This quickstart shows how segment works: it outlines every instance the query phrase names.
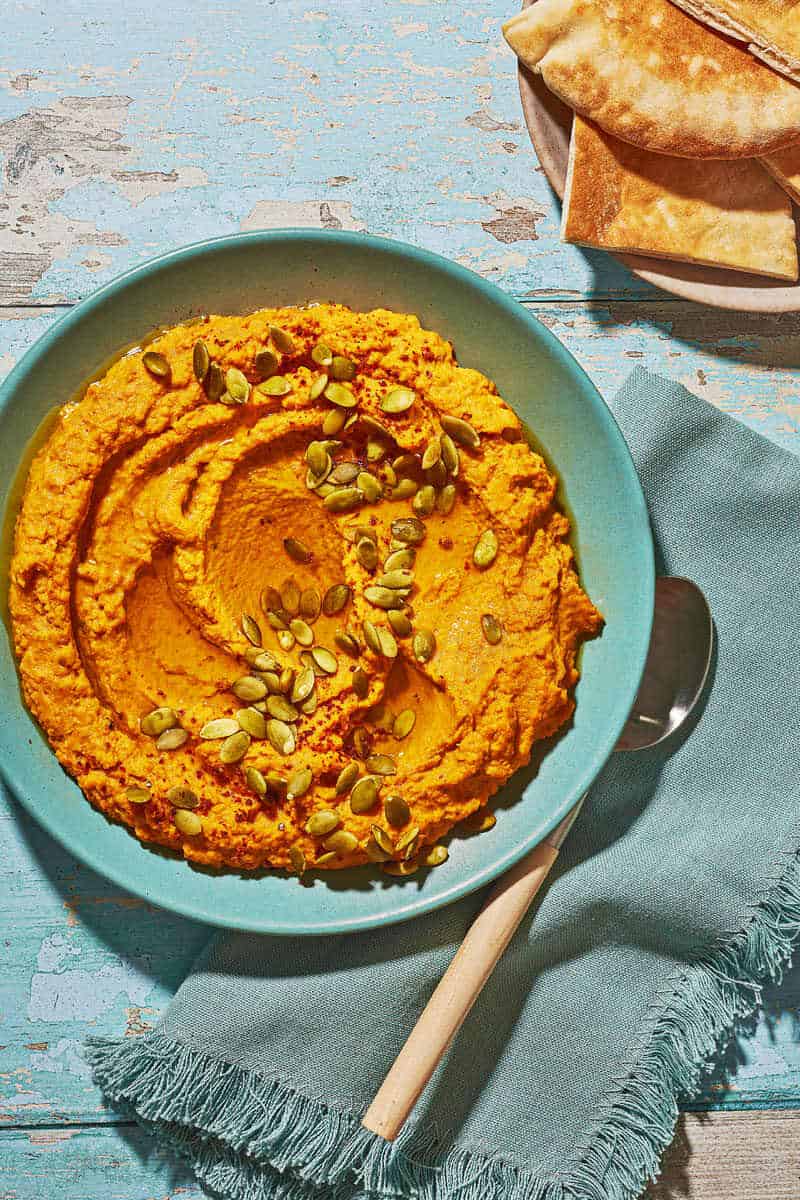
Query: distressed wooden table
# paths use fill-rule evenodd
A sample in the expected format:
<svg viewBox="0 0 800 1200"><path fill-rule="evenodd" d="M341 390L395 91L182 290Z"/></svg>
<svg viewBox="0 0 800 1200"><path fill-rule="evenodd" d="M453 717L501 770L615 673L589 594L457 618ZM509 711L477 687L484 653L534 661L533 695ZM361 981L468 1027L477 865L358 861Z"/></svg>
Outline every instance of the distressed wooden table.
<svg viewBox="0 0 800 1200"><path fill-rule="evenodd" d="M607 258L559 245L557 209L521 125L513 60L500 39L499 24L515 5L493 0L469 7L446 0L279 0L225 0L211 9L192 0L131 0L122 7L95 0L8 0L0 52L0 370L5 371L65 308L120 271L176 244L239 230L293 224L358 229L405 239L455 259L503 286L560 337L607 395L640 362L676 380L790 448L800 450L800 404L795 393L800 350L796 317L754 318L707 310L656 294ZM200 1191L181 1166L154 1151L142 1134L104 1106L80 1049L87 1033L138 1035L149 1028L209 934L206 929L127 896L75 862L2 795L0 875L0 1200L169 1200L199 1200ZM800 1194L800 970L766 993L759 1017L735 1039L688 1108L652 1200L678 1195L704 1200L796 1200Z"/></svg>

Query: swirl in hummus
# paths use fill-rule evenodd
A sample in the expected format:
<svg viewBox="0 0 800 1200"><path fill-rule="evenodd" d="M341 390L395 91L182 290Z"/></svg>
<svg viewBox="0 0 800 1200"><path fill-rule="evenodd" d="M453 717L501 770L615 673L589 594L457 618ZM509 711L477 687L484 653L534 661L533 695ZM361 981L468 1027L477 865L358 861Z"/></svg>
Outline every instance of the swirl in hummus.
<svg viewBox="0 0 800 1200"><path fill-rule="evenodd" d="M197 863L234 868L339 868L376 860L394 875L447 858L438 840L465 817L490 825L486 802L531 755L533 744L563 728L573 712L578 646L600 629L601 617L579 584L553 474L526 442L520 422L483 375L457 365L451 345L410 315L321 305L207 319L173 328L117 361L76 403L65 406L31 468L16 529L9 601L24 697L62 764L94 805L146 842L171 847Z"/></svg>

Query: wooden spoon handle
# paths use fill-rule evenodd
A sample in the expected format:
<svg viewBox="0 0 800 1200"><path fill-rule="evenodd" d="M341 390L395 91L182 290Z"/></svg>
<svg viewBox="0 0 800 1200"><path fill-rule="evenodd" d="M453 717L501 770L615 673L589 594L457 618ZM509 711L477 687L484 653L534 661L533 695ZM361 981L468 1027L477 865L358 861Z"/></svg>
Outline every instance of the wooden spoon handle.
<svg viewBox="0 0 800 1200"><path fill-rule="evenodd" d="M558 850L544 841L500 880L472 925L363 1118L363 1126L389 1141L395 1139L454 1036L458 1031L558 856Z"/></svg>

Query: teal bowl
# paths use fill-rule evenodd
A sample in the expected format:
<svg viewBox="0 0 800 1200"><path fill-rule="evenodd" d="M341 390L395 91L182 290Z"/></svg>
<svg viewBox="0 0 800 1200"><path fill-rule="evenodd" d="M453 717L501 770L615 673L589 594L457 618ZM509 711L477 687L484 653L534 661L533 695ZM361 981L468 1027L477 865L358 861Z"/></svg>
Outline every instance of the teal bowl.
<svg viewBox="0 0 800 1200"><path fill-rule="evenodd" d="M239 874L200 870L175 857L140 846L129 833L94 810L60 766L22 702L9 635L0 638L0 772L29 813L72 854L119 885L153 903L195 919L230 928L285 935L342 932L395 923L447 904L498 877L554 828L595 779L611 753L634 700L648 649L654 594L653 550L645 502L627 447L605 403L573 358L522 306L480 277L435 255L389 240L342 232L284 230L229 237L189 246L128 272L69 311L29 351L0 388L0 472L6 521L13 521L14 477L42 420L120 350L158 326L173 324L205 312L242 313L264 306L334 300L362 310L378 306L418 314L422 323L453 341L459 361L488 375L529 428L562 480L562 496L575 522L574 538L584 585L607 619L602 636L584 646L575 720L536 766L515 775L496 799L497 826L483 835L450 838L450 859L445 866L398 881L371 868L317 875L303 888L280 873Z"/></svg>

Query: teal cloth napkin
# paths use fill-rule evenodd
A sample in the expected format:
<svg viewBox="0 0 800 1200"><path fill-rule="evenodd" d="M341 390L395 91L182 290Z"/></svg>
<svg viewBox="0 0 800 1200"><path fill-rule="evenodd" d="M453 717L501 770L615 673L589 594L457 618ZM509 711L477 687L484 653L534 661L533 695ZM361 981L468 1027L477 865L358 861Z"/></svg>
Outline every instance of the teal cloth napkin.
<svg viewBox="0 0 800 1200"><path fill-rule="evenodd" d="M429 1200L633 1200L653 1173L675 1127L677 1097L692 1093L704 1064L737 1020L758 1004L760 982L778 976L800 929L800 743L797 732L800 667L800 461L677 386L638 371L611 405L633 452L649 503L661 572L690 576L705 590L719 633L715 679L705 708L687 740L636 755L615 755L596 784L541 901L522 926L398 1142L391 1146L363 1130L359 1120L481 902L480 895L401 926L357 935L294 940L238 934L219 937L180 989L154 1033L138 1039L96 1042L90 1051L101 1087L188 1159L207 1190L237 1200L365 1200L374 1197L418 1197Z"/></svg>

